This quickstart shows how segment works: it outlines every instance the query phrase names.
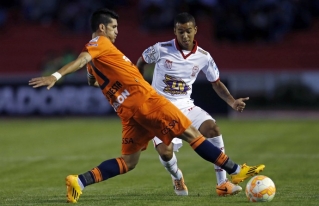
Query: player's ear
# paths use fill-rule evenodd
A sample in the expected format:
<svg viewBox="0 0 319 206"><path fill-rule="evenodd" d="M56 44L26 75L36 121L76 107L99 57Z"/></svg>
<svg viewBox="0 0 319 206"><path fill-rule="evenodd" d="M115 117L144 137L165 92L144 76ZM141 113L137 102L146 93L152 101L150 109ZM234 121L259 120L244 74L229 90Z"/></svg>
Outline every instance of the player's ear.
<svg viewBox="0 0 319 206"><path fill-rule="evenodd" d="M176 27L174 27L174 33L176 36Z"/></svg>
<svg viewBox="0 0 319 206"><path fill-rule="evenodd" d="M106 30L106 26L105 25L101 23L100 25L99 23L99 30L103 32Z"/></svg>
<svg viewBox="0 0 319 206"><path fill-rule="evenodd" d="M197 32L197 26L195 26L194 29L194 34L198 33Z"/></svg>

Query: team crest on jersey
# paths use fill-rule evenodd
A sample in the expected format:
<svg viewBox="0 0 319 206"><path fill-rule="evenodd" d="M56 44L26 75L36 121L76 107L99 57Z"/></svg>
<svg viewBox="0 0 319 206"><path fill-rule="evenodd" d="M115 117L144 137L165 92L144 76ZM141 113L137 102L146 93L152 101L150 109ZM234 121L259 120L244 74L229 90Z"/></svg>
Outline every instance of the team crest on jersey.
<svg viewBox="0 0 319 206"><path fill-rule="evenodd" d="M166 60L164 65L167 69L171 69L172 68L172 64L173 62L169 60Z"/></svg>
<svg viewBox="0 0 319 206"><path fill-rule="evenodd" d="M156 60L156 56L155 58L156 51L152 45L151 47L150 47L147 49L146 50L144 53L145 53L145 61L148 62L155 62Z"/></svg>
<svg viewBox="0 0 319 206"><path fill-rule="evenodd" d="M163 91L172 95L185 94L185 96L190 89L190 85L189 87L182 79L178 78L176 78L172 76L165 74L165 79L163 81L166 85L166 86Z"/></svg>
<svg viewBox="0 0 319 206"><path fill-rule="evenodd" d="M198 66L194 66L192 70L192 72L191 76L194 77L199 71L199 67Z"/></svg>

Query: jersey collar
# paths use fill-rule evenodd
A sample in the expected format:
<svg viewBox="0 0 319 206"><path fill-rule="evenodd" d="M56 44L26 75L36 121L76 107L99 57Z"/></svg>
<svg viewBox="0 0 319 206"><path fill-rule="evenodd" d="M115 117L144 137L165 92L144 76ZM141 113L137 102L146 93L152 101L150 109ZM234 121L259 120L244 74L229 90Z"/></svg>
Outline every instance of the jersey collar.
<svg viewBox="0 0 319 206"><path fill-rule="evenodd" d="M176 38L175 39L175 45L177 49L178 50L179 50L183 57L185 59L190 56L190 55L195 53L197 49L197 47L198 45L196 40L193 41L194 45L193 49L186 55L185 55L180 47Z"/></svg>

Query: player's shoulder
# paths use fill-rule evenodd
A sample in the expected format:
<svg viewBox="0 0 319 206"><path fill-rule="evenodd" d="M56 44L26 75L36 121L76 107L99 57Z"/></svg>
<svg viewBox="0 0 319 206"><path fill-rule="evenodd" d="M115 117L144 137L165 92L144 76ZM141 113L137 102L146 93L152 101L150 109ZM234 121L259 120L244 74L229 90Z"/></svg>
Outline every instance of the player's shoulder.
<svg viewBox="0 0 319 206"><path fill-rule="evenodd" d="M208 57L210 57L210 53L202 48L198 46L197 47L197 52L202 55L204 55Z"/></svg>
<svg viewBox="0 0 319 206"><path fill-rule="evenodd" d="M174 41L172 40L167 41L159 42L157 43L158 47L163 48L167 48L174 47Z"/></svg>
<svg viewBox="0 0 319 206"><path fill-rule="evenodd" d="M168 41L158 42L158 45L161 47L165 47L163 48L168 47L173 47L174 46L174 42L175 41L172 40Z"/></svg>
<svg viewBox="0 0 319 206"><path fill-rule="evenodd" d="M90 44L99 43L99 44L102 43L112 44L111 40L108 38L104 36L96 36L96 37L90 40L89 42Z"/></svg>

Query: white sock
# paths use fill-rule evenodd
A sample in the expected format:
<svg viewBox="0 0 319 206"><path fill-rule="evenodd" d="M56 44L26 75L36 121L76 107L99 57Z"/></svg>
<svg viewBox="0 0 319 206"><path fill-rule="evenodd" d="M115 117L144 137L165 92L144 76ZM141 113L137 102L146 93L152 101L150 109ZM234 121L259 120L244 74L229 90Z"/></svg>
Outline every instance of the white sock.
<svg viewBox="0 0 319 206"><path fill-rule="evenodd" d="M241 170L241 166L239 164L235 172L230 175L233 175L238 174Z"/></svg>
<svg viewBox="0 0 319 206"><path fill-rule="evenodd" d="M177 159L174 152L173 151L173 156L171 160L167 161L167 162L162 160L160 156L159 157L160 161L167 171L171 174L172 178L177 179L181 179L182 175L180 171L178 169L177 163Z"/></svg>
<svg viewBox="0 0 319 206"><path fill-rule="evenodd" d="M81 188L82 191L84 188L84 186L81 180L80 179L79 177L78 179L78 183Z"/></svg>
<svg viewBox="0 0 319 206"><path fill-rule="evenodd" d="M221 168L218 166L214 164L215 171L217 180L217 184L219 185L223 183L227 180L226 171ZM224 153L225 153L224 144L223 140L222 135L220 135L213 138L208 138L208 142L209 140L213 145L217 147Z"/></svg>

